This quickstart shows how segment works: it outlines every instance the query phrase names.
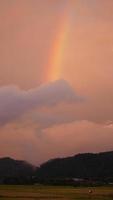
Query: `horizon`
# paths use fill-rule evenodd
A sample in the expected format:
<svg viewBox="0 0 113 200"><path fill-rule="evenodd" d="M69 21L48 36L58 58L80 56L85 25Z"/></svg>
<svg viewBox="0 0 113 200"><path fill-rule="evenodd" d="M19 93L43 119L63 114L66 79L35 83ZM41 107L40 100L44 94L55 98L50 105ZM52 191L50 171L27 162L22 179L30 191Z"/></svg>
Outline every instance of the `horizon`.
<svg viewBox="0 0 113 200"><path fill-rule="evenodd" d="M19 159L19 160L9 156L1 157L0 156L0 160L5 159L11 159L17 161L27 162L29 164L33 165L35 167L39 167L43 164L47 163L47 162L59 159L62 159L75 157L81 155L91 154L92 155L97 155L109 153L113 153L113 150L109 151L97 152L86 152L80 153L80 152L69 156L59 157L49 158L51 159L46 160L41 163L40 162L37 166L36 163L32 163L26 160Z"/></svg>
<svg viewBox="0 0 113 200"><path fill-rule="evenodd" d="M43 0L39 1L31 0L0 0L0 39L1 43L0 54L0 130L0 157L7 155L19 160L21 159L37 165L55 157L68 157L79 152L83 153L88 152L104 152L113 150L113 95L112 91L113 87L113 80L112 76L113 72L113 14L112 10L113 6L113 0L105 0L101 1L95 0L87 1L77 0Z"/></svg>

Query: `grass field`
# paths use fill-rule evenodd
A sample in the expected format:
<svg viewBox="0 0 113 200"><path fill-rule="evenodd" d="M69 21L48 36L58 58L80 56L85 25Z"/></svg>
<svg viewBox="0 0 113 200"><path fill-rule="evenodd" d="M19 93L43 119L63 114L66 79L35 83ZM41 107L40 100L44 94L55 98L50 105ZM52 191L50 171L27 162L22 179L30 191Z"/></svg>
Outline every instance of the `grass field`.
<svg viewBox="0 0 113 200"><path fill-rule="evenodd" d="M82 188L66 187L40 186L5 186L1 185L0 188L0 200L50 200L48 199L53 200L112 200L113 198L113 187L102 187L92 188L93 193L91 194L88 193L88 192L90 188Z"/></svg>

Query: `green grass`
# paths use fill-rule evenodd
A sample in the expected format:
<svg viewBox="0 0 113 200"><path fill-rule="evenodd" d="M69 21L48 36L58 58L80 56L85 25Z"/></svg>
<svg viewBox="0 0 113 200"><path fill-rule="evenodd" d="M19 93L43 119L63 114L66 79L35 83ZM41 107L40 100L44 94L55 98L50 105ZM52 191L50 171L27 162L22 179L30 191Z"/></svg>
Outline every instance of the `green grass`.
<svg viewBox="0 0 113 200"><path fill-rule="evenodd" d="M0 188L0 200L113 200L113 187L98 187L92 188L93 193L91 194L88 193L88 192L90 188L81 188L67 187L41 186L7 186L1 185Z"/></svg>

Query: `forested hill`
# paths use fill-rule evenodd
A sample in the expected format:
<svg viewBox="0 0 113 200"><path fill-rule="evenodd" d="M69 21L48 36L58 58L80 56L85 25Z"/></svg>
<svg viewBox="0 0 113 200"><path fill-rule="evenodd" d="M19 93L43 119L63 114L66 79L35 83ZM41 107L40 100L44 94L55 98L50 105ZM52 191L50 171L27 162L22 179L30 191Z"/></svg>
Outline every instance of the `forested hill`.
<svg viewBox="0 0 113 200"><path fill-rule="evenodd" d="M27 162L25 161L14 160L14 159L7 157L3 157L5 158L1 158L0 161L0 178L3 177L23 177L32 175L34 171L34 166L33 166Z"/></svg>
<svg viewBox="0 0 113 200"><path fill-rule="evenodd" d="M11 184L15 183L18 184L24 184L28 183L30 184L35 183L41 180L59 179L76 178L80 179L97 180L106 180L113 181L113 152L105 152L103 153L94 154L90 153L80 154L70 157L53 159L43 164L39 167L35 167L28 163L24 161L20 161L9 158L8 157L0 159L0 183L2 184L6 183Z"/></svg>
<svg viewBox="0 0 113 200"><path fill-rule="evenodd" d="M83 154L79 154L71 157L54 159L47 162L41 165L39 169L38 169L36 173L37 177L42 178L66 178L66 177L70 178L74 177L78 178L99 179L113 178L113 151L111 152L107 152L95 154L89 153Z"/></svg>

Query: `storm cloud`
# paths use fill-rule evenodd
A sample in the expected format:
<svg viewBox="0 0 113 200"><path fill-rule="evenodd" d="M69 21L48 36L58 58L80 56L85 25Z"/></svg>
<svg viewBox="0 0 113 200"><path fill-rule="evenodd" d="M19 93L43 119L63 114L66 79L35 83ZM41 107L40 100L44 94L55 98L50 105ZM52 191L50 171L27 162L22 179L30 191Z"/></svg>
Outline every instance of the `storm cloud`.
<svg viewBox="0 0 113 200"><path fill-rule="evenodd" d="M6 124L11 121L17 119L23 115L36 108L39 108L45 106L49 107L57 105L64 102L65 103L75 103L81 101L82 101L82 97L78 96L75 92L67 82L63 80L57 80L59 81L52 82L46 85L43 85L35 89L33 89L26 91L21 90L18 88L13 86L3 87L0 88L0 124L2 125Z"/></svg>

